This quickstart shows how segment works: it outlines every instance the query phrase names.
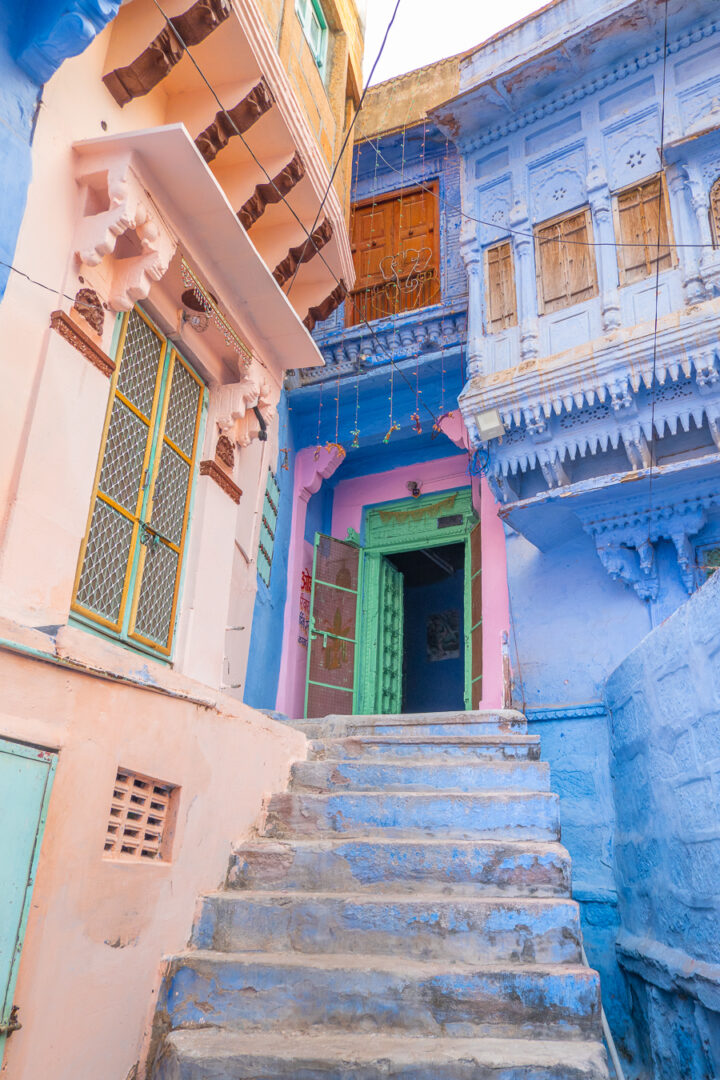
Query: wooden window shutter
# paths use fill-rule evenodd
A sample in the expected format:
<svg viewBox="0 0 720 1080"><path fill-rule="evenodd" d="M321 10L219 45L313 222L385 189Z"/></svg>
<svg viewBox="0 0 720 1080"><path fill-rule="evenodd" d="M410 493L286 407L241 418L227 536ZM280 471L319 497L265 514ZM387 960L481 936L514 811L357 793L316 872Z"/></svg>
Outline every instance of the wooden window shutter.
<svg viewBox="0 0 720 1080"><path fill-rule="evenodd" d="M352 251L356 273L356 282L346 309L347 325L353 325L438 302L440 298L439 275L439 242L436 234L437 200L435 190L422 188L403 192L353 208L351 228Z"/></svg>
<svg viewBox="0 0 720 1080"><path fill-rule="evenodd" d="M655 272L657 265L661 271L672 266L672 254L669 244L669 234L666 196L662 177L658 175L650 180L618 194L616 198L616 214L619 268L621 284L628 284L649 276Z"/></svg>
<svg viewBox="0 0 720 1080"><path fill-rule="evenodd" d="M710 218L713 240L715 247L720 247L720 177L718 177L713 184L710 191Z"/></svg>
<svg viewBox="0 0 720 1080"><path fill-rule="evenodd" d="M505 241L488 249L486 255L487 319L487 332L498 332L517 324L517 309L511 241Z"/></svg>
<svg viewBox="0 0 720 1080"><path fill-rule="evenodd" d="M589 209L585 208L536 228L536 262L540 314L546 314L576 304L597 294L597 278L595 257L593 248Z"/></svg>

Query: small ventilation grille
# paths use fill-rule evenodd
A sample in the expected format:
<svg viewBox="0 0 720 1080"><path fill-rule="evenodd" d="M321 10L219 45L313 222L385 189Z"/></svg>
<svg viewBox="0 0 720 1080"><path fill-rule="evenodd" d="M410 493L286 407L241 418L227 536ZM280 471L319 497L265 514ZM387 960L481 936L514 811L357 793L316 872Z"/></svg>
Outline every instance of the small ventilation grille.
<svg viewBox="0 0 720 1080"><path fill-rule="evenodd" d="M117 773L113 794L104 849L105 857L118 858L135 858L153 860L169 860L172 835L172 819L174 807L174 794L178 789L173 785L120 768Z"/></svg>

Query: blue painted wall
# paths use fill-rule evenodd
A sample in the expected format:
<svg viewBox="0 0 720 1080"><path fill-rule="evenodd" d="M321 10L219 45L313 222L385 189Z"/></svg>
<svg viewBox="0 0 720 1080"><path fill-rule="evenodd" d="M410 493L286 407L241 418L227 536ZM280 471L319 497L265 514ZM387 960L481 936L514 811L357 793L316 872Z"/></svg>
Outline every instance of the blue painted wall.
<svg viewBox="0 0 720 1080"><path fill-rule="evenodd" d="M246 678L243 699L245 703L259 709L274 710L276 701L282 651L283 617L287 595L288 559L291 524L295 450L289 416L287 398L283 391L278 406L279 434L279 446L288 449L288 470L281 468L283 457L280 453L276 476L280 490L277 525L269 587L258 577Z"/></svg>
<svg viewBox="0 0 720 1080"><path fill-rule="evenodd" d="M610 746L616 810L615 867L622 927L618 942L619 958L628 976L647 1065L652 1067L654 1080L720 1076L720 572L660 626L653 630L612 673L607 684L607 704L611 713Z"/></svg>
<svg viewBox="0 0 720 1080"><path fill-rule="evenodd" d="M406 712L440 711L464 708L464 651L463 640L464 570L460 569L454 575L428 585L404 587L404 659L404 708ZM460 657L435 661L428 660L426 639L428 616L449 610L456 609L460 616ZM442 547L437 552L442 555Z"/></svg>
<svg viewBox="0 0 720 1080"><path fill-rule="evenodd" d="M0 215L0 300L4 294L24 212L31 175L31 147L42 87L66 58L82 52L94 37L117 13L121 0L46 0L40 3L20 3L1 0L0 9L0 187L2 193L2 211Z"/></svg>

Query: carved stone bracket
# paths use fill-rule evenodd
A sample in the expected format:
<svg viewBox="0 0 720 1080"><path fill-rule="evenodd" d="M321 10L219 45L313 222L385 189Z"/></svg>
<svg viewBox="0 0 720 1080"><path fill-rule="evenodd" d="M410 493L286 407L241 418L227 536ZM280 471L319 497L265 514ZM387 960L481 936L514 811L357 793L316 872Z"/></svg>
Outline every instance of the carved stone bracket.
<svg viewBox="0 0 720 1080"><path fill-rule="evenodd" d="M345 299L348 293L347 287L341 278L339 283L325 299L319 305L311 306L303 322L309 332L312 332L318 322L325 322L330 316Z"/></svg>
<svg viewBox="0 0 720 1080"><path fill-rule="evenodd" d="M122 107L133 99L148 93L165 78L182 57L185 45L192 46L199 44L229 16L231 8L228 0L198 0L185 13L169 20L177 34L167 24L139 56L129 65L115 69L104 76L103 81L118 104Z"/></svg>
<svg viewBox="0 0 720 1080"><path fill-rule="evenodd" d="M228 143L232 137L245 132L251 128L261 116L269 110L274 103L274 98L265 80L261 80L233 109L218 111L213 122L196 137L195 144L207 163L212 162L217 155Z"/></svg>
<svg viewBox="0 0 720 1080"><path fill-rule="evenodd" d="M46 83L65 60L83 52L91 42L117 14L121 0L70 0L62 4L46 5L32 5L24 22L35 30L33 37L24 46L17 58L18 65L39 85ZM47 21L46 16L54 12L52 19Z"/></svg>
<svg viewBox="0 0 720 1080"><path fill-rule="evenodd" d="M333 227L330 219L326 218L302 244L290 249L287 256L278 264L273 272L273 276L278 284L282 287L291 277L302 263L307 263L329 242L333 235Z"/></svg>
<svg viewBox="0 0 720 1080"><path fill-rule="evenodd" d="M268 205L280 202L297 184L305 175L305 167L297 151L291 160L270 182L256 185L254 194L249 198L238 212L238 217L246 231L261 217Z"/></svg>
<svg viewBox="0 0 720 1080"><path fill-rule="evenodd" d="M266 428L271 423L275 413L275 405L270 384L264 380L248 377L239 382L223 386L219 389L217 407L217 426L222 435L244 448L262 433L263 427L255 410L259 410Z"/></svg>
<svg viewBox="0 0 720 1080"><path fill-rule="evenodd" d="M130 310L136 302L147 298L152 284L163 277L175 251L177 243L155 209L131 163L131 155L127 154L103 163L93 162L93 171L77 178L84 191L85 213L78 225L75 244L75 253L80 262L89 267L98 266L106 256L115 253L119 240L123 237L123 249L114 260L109 288L109 304L116 311Z"/></svg>
<svg viewBox="0 0 720 1080"><path fill-rule="evenodd" d="M50 322L51 327L105 375L111 377L115 369L115 363L89 335L67 314L61 310L57 310L51 313Z"/></svg>
<svg viewBox="0 0 720 1080"><path fill-rule="evenodd" d="M227 473L213 460L204 460L200 462L200 475L209 477L238 505L243 492Z"/></svg>

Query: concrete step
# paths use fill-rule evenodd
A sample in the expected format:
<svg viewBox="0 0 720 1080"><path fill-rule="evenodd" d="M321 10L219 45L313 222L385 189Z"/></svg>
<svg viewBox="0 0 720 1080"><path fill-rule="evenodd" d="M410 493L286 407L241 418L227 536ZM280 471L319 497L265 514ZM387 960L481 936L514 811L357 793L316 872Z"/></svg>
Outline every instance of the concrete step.
<svg viewBox="0 0 720 1080"><path fill-rule="evenodd" d="M314 838L285 841L258 840L245 842L233 853L227 884L236 889L315 891L320 885L324 891L385 893L436 894L459 896L492 895L568 897L570 893L570 856L559 843L492 840L456 840L423 838L411 840Z"/></svg>
<svg viewBox="0 0 720 1080"><path fill-rule="evenodd" d="M421 962L407 958L330 954L315 956L292 953L221 953L197 950L171 959L158 1007L167 1014L170 1028L210 1024L252 1031L275 1030L281 1039L287 1031L383 1031L415 1035L587 1039L600 1039L599 985L597 974L582 965L475 965L464 963Z"/></svg>
<svg viewBox="0 0 720 1080"><path fill-rule="evenodd" d="M439 761L444 760L482 761L489 760L538 760L540 756L540 736L526 734L433 736L420 733L409 735L359 735L333 739L319 739L310 741L308 745L308 760L423 760L427 758Z"/></svg>
<svg viewBox="0 0 720 1080"><path fill-rule="evenodd" d="M454 791L471 792L500 790L546 792L550 789L549 764L540 761L498 762L458 761L452 762L429 760L422 762L371 762L364 761L303 761L294 763L291 773L290 790L294 792L377 791L391 792L406 791L433 792Z"/></svg>
<svg viewBox="0 0 720 1080"><path fill-rule="evenodd" d="M373 1033L307 1036L287 1031L280 1040L275 1033L248 1035L214 1028L176 1031L168 1035L157 1080L334 1080L609 1080L604 1050L600 1042L573 1042L485 1038L405 1038Z"/></svg>
<svg viewBox="0 0 720 1080"><path fill-rule="evenodd" d="M548 964L581 963L579 909L571 899L452 898L431 894L418 897L391 894L378 898L355 894L221 891L204 897L195 923L191 943L194 948L227 952L244 951L394 955L422 960L463 961L468 963L515 962Z"/></svg>
<svg viewBox="0 0 720 1080"><path fill-rule="evenodd" d="M517 792L504 790L470 794L463 792L426 793L346 792L335 794L283 794L273 796L269 802L264 831L268 837L280 838L330 835L403 837L440 835L446 838L507 839L546 841L559 840L558 796L549 792Z"/></svg>
<svg viewBox="0 0 720 1080"><path fill-rule="evenodd" d="M515 710L478 710L431 713L379 714L344 716L333 714L320 719L294 721L292 725L303 731L311 738L323 738L365 734L374 735L411 735L416 734L452 736L457 735L524 734L527 730L526 718Z"/></svg>

